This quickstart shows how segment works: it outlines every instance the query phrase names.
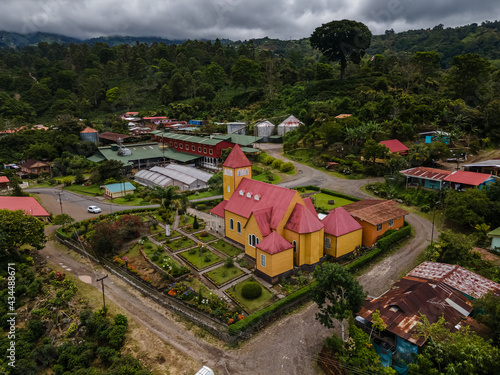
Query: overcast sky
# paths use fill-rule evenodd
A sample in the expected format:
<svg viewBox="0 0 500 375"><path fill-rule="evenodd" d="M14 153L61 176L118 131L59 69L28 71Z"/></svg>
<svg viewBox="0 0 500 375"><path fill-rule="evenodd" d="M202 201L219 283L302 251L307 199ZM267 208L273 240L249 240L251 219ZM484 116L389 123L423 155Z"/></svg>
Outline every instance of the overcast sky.
<svg viewBox="0 0 500 375"><path fill-rule="evenodd" d="M451 27L500 18L500 1L496 0L302 0L23 0L0 0L0 30L28 33L38 31L56 33L83 39L110 35L155 36L172 39L204 39L227 38L233 40L244 40L263 37L286 39L299 39L310 35L319 25L333 20L350 19L365 23L374 34L382 34L385 30L393 28L396 32L412 29L429 28L441 23L446 27Z"/></svg>

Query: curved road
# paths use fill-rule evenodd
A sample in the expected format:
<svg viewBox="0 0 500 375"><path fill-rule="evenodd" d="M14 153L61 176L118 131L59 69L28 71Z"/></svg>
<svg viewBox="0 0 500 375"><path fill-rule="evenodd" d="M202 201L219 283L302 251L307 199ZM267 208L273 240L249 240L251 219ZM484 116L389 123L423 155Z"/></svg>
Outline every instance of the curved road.
<svg viewBox="0 0 500 375"><path fill-rule="evenodd" d="M331 336L333 330L327 330L315 320L316 306L312 303L272 324L240 345L238 349L229 350L207 342L188 331L169 313L138 293L123 285L120 281L111 276L105 283L106 295L138 323L175 348L180 356L187 355L200 365L207 364L220 374L234 375L239 374L317 374L316 356L320 350L326 337ZM374 296L380 295L406 272L412 268L417 257L429 242L432 225L429 221L416 215L409 214L406 219L415 228L416 236L394 254L371 267L358 279L368 293ZM336 178L304 165L293 162L298 170L303 170L298 176L291 176L279 185L288 186L316 185L362 198L370 197L359 189L365 184L382 179L348 180ZM124 206L104 204L98 197L87 197L64 191L63 196L63 210L78 220L95 216L87 213L86 206L99 205L105 213L117 210L124 210ZM93 267L88 263L78 261L58 249L52 241L41 251L48 261L56 265L63 263L77 276L94 275ZM56 200L58 189L36 189L28 189L33 193L38 192L46 208L56 214L60 212L60 206ZM266 151L273 156L288 161L280 153L281 145L266 145ZM178 372L171 368L172 373L184 373L185 368ZM98 288L101 286L93 282L94 287Z"/></svg>

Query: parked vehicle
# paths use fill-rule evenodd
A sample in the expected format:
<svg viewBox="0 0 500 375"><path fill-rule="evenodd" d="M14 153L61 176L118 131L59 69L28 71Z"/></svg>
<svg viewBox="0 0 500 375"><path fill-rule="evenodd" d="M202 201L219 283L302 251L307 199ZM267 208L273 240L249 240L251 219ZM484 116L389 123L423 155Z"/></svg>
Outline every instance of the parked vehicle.
<svg viewBox="0 0 500 375"><path fill-rule="evenodd" d="M88 207L88 212L91 213L101 213L101 208L97 207L99 206L93 206L93 205Z"/></svg>
<svg viewBox="0 0 500 375"><path fill-rule="evenodd" d="M204 366L194 375L214 375L214 373L209 367L205 366Z"/></svg>

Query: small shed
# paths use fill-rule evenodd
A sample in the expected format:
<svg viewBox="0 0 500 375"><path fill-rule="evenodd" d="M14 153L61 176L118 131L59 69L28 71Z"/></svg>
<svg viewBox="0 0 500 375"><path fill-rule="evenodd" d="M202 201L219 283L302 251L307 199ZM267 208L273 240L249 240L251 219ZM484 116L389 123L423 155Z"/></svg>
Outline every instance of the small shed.
<svg viewBox="0 0 500 375"><path fill-rule="evenodd" d="M245 135L245 128L247 124L246 122L230 122L226 123L227 128L227 132L228 134L232 134Z"/></svg>
<svg viewBox="0 0 500 375"><path fill-rule="evenodd" d="M271 123L271 122L267 120L263 120L255 125L258 137L263 137L263 142L268 142L271 135L273 135L275 125Z"/></svg>
<svg viewBox="0 0 500 375"><path fill-rule="evenodd" d="M7 189L9 185L9 179L5 176L0 176L0 189Z"/></svg>
<svg viewBox="0 0 500 375"><path fill-rule="evenodd" d="M136 188L131 184L131 183L128 182L124 183L117 183L108 185L104 185L104 196L111 199L122 197L128 194L133 194Z"/></svg>
<svg viewBox="0 0 500 375"><path fill-rule="evenodd" d="M488 233L487 236L491 238L491 249L494 250L500 250L500 227L499 227Z"/></svg>
<svg viewBox="0 0 500 375"><path fill-rule="evenodd" d="M301 121L296 118L295 116L291 115L277 126L277 134L281 136L282 136L288 132L296 129L300 127L298 126L304 125Z"/></svg>

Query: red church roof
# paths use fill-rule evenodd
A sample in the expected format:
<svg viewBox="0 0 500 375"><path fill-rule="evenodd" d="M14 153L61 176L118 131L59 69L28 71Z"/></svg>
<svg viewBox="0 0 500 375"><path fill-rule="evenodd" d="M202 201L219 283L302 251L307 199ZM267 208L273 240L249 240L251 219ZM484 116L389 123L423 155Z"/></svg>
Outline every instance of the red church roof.
<svg viewBox="0 0 500 375"><path fill-rule="evenodd" d="M210 214L211 213L222 218L224 218L224 211L225 207L228 202L228 200L224 200L221 202L212 209L210 210Z"/></svg>
<svg viewBox="0 0 500 375"><path fill-rule="evenodd" d="M444 181L464 184L467 185L477 186L483 183L492 176L489 174L458 170L452 173L444 179Z"/></svg>
<svg viewBox="0 0 500 375"><path fill-rule="evenodd" d="M276 229L286 212L294 196L298 193L294 190L289 189L246 178L243 178L235 191L232 195L224 209L226 210L249 219L251 213L264 208L272 208L270 226L272 229Z"/></svg>
<svg viewBox="0 0 500 375"><path fill-rule="evenodd" d="M297 203L294 208L289 218L285 228L300 234L309 233L315 232L323 228L323 224L321 222L308 208L301 204Z"/></svg>
<svg viewBox="0 0 500 375"><path fill-rule="evenodd" d="M253 213L260 231L263 236L268 236L271 232L272 207L267 207L269 208L265 208L258 210L254 211Z"/></svg>
<svg viewBox="0 0 500 375"><path fill-rule="evenodd" d="M307 198L303 198L304 202L306 206L313 214L317 216L317 213L312 201L310 197L305 197Z"/></svg>
<svg viewBox="0 0 500 375"><path fill-rule="evenodd" d="M276 232L275 231L270 233L267 237L265 237L263 241L256 245L256 248L260 249L270 254L275 254L292 248L294 246Z"/></svg>
<svg viewBox="0 0 500 375"><path fill-rule="evenodd" d="M390 152L395 153L405 152L409 150L408 147L407 147L398 140L395 139L391 140L381 141L380 143L386 146L390 151Z"/></svg>
<svg viewBox="0 0 500 375"><path fill-rule="evenodd" d="M224 167L233 168L237 168L249 166L253 165L251 163L241 149L239 145L236 144L227 158L223 164Z"/></svg>
<svg viewBox="0 0 500 375"><path fill-rule="evenodd" d="M338 237L363 228L343 207L337 207L328 214L322 221L325 229L325 233Z"/></svg>
<svg viewBox="0 0 500 375"><path fill-rule="evenodd" d="M37 217L48 217L51 215L32 197L0 197L0 209L4 209L12 211L19 210L23 210L27 214Z"/></svg>

